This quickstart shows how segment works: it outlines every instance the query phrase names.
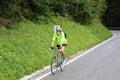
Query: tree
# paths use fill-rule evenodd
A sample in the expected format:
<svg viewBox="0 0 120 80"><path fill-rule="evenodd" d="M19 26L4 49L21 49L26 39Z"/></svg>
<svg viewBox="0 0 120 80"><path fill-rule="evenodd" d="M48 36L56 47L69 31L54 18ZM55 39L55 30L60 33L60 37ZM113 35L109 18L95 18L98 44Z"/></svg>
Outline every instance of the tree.
<svg viewBox="0 0 120 80"><path fill-rule="evenodd" d="M115 1L111 0L106 0L107 2L107 9L103 17L103 23L107 26L120 26L120 7L119 4L120 6L120 1L118 0L113 0Z"/></svg>

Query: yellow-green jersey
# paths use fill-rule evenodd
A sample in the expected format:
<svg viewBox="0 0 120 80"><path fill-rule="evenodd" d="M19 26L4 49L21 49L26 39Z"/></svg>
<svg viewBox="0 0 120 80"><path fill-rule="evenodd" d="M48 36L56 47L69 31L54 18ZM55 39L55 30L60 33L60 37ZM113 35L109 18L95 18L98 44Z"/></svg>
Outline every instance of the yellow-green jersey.
<svg viewBox="0 0 120 80"><path fill-rule="evenodd" d="M55 41L56 40L57 41L57 45L66 44L67 44L67 41L65 37L64 32L61 32L60 36L59 34L58 36L55 32L53 35L53 39L51 39Z"/></svg>

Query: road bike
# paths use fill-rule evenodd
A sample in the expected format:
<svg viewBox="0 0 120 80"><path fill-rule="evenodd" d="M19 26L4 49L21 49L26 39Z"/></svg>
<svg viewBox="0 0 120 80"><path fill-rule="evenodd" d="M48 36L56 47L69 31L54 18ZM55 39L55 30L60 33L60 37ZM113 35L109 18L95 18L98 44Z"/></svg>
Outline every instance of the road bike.
<svg viewBox="0 0 120 80"><path fill-rule="evenodd" d="M64 61L64 57L63 57L61 49L60 50L57 46L55 49L54 47L55 52L51 62L51 72L53 76L57 70L59 70L63 72L66 66L67 59L66 61Z"/></svg>

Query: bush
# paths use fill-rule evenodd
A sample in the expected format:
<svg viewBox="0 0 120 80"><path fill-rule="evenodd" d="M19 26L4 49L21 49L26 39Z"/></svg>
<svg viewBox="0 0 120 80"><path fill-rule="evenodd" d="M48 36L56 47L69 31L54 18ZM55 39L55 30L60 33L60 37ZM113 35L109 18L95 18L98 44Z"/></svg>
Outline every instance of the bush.
<svg viewBox="0 0 120 80"><path fill-rule="evenodd" d="M100 18L103 13L104 13L106 5L105 2L105 0L95 0L97 1L93 0L67 0L69 1L63 0L16 0L18 1L14 0L10 1L12 0L1 0L0 7L0 12L1 16L7 18L11 19L11 18L15 19L19 21L20 19L21 21L24 16L24 18L34 21L39 19L36 17L41 16L48 17L52 15L56 15L57 16L58 14L62 16L65 16L67 14L71 17L72 17L75 22L82 23L89 23L92 19L96 18Z"/></svg>
<svg viewBox="0 0 120 80"><path fill-rule="evenodd" d="M68 14L70 14L70 15L75 21L76 22L85 23L89 23L92 19L97 18L99 19L101 16L101 14L102 16L104 12L106 7L105 0L96 0L98 1L91 0L85 1L87 0L81 0L79 1L72 1L68 3L68 2L66 3L70 4L67 9L68 9Z"/></svg>

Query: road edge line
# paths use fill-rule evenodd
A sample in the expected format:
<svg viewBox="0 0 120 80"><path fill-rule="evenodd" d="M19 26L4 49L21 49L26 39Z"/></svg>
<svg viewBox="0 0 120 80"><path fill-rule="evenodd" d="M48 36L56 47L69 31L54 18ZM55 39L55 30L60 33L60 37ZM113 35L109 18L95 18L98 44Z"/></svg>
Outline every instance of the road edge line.
<svg viewBox="0 0 120 80"><path fill-rule="evenodd" d="M98 47L106 43L116 37L116 35L117 34L113 33L113 36L98 44L94 46L89 49L84 51L82 54L77 54L79 55L75 57L70 59L66 64L67 65L68 65L76 60L81 57L85 55L93 50ZM35 79L34 80L40 80L45 77L51 74L50 70L49 72L48 72L41 76ZM34 79L27 79L29 80L33 80ZM78 53L80 53L79 51ZM21 78L20 80L22 80Z"/></svg>

